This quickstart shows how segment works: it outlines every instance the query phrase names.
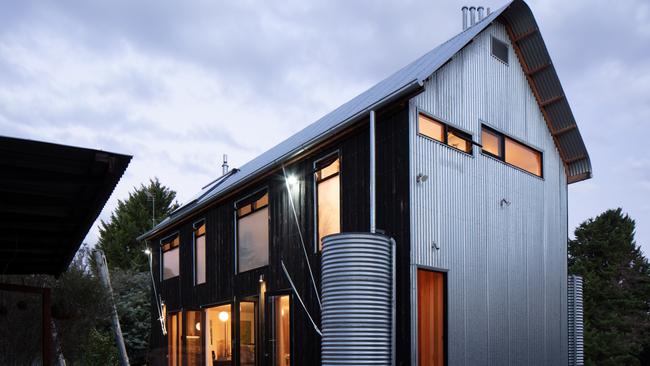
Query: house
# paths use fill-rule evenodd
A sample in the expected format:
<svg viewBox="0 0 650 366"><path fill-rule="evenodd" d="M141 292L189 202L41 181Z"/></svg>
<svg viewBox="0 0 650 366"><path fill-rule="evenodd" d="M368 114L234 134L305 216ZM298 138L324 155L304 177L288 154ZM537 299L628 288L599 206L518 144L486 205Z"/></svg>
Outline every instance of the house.
<svg viewBox="0 0 650 366"><path fill-rule="evenodd" d="M305 365L355 363L350 357L367 360L382 350L366 351L370 343L351 341L329 332L320 314L333 310L323 288L322 265L332 242L363 237L392 238L394 263L392 290L387 332L370 330L365 335L390 334L381 363L404 365L482 364L553 365L568 364L567 313L567 185L592 177L589 157L567 100L531 10L523 1L515 0L493 12L472 8L462 10L467 29L237 170L230 170L142 237L152 248L152 270L157 291L152 308L163 321L153 320L151 345L161 350L160 363L172 365ZM338 313L353 331L361 320L346 317L345 306ZM337 293L353 304L359 287ZM377 321L372 310L365 320ZM387 314L382 307L375 314Z"/></svg>

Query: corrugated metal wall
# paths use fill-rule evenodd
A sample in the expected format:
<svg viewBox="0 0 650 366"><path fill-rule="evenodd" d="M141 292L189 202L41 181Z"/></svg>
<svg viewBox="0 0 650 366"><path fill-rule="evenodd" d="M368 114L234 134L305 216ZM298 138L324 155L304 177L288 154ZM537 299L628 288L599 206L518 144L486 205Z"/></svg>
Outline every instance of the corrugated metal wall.
<svg viewBox="0 0 650 366"><path fill-rule="evenodd" d="M566 177L559 155L515 54L510 46L509 67L490 55L490 36L510 43L504 26L496 23L484 31L426 83L426 91L410 101L411 144L413 153L411 161L412 303L416 306L416 270L418 266L448 271L448 365L567 365L567 295L566 256L567 222ZM417 110L422 110L472 134L475 141L480 141L480 125L485 123L542 150L544 154L544 180L483 155L476 146L472 156L417 135ZM417 314L413 311L412 350L414 361L417 353ZM428 181L416 184L415 177L419 173L429 175ZM511 205L500 205L502 199L507 200Z"/></svg>

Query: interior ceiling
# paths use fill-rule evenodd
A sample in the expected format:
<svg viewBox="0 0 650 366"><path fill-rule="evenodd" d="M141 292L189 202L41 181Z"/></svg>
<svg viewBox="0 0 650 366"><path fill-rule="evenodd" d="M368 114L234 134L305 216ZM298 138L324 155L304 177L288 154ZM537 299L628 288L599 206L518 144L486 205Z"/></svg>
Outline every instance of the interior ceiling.
<svg viewBox="0 0 650 366"><path fill-rule="evenodd" d="M65 270L129 164L131 156L96 150L0 136L0 223L0 274L47 274L58 275Z"/></svg>

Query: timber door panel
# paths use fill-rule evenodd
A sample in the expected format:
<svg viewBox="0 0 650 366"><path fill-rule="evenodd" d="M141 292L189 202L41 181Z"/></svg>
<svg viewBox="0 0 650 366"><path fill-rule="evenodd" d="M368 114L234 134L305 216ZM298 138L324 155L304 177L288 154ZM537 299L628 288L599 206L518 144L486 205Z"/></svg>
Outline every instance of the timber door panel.
<svg viewBox="0 0 650 366"><path fill-rule="evenodd" d="M418 311L417 315L418 323L418 366L443 366L445 362L445 305L446 301L445 296L445 277L444 273L418 269L417 277L418 297Z"/></svg>

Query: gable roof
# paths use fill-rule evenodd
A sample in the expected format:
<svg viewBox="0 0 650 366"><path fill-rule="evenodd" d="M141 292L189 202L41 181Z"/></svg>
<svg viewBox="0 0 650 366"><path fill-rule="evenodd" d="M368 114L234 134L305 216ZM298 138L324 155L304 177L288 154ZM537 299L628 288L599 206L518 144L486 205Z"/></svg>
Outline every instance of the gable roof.
<svg viewBox="0 0 650 366"><path fill-rule="evenodd" d="M591 166L589 157L549 55L530 8L521 0L514 0L490 14L480 21L414 61L261 155L242 166L238 171L229 174L209 184L196 196L148 232L139 237L140 240L149 238L170 225L249 181L259 174L270 170L363 118L372 110L410 93L421 91L426 80L476 37L482 31L496 20L504 22L510 33L515 50L544 116L564 163L569 183L591 178Z"/></svg>

